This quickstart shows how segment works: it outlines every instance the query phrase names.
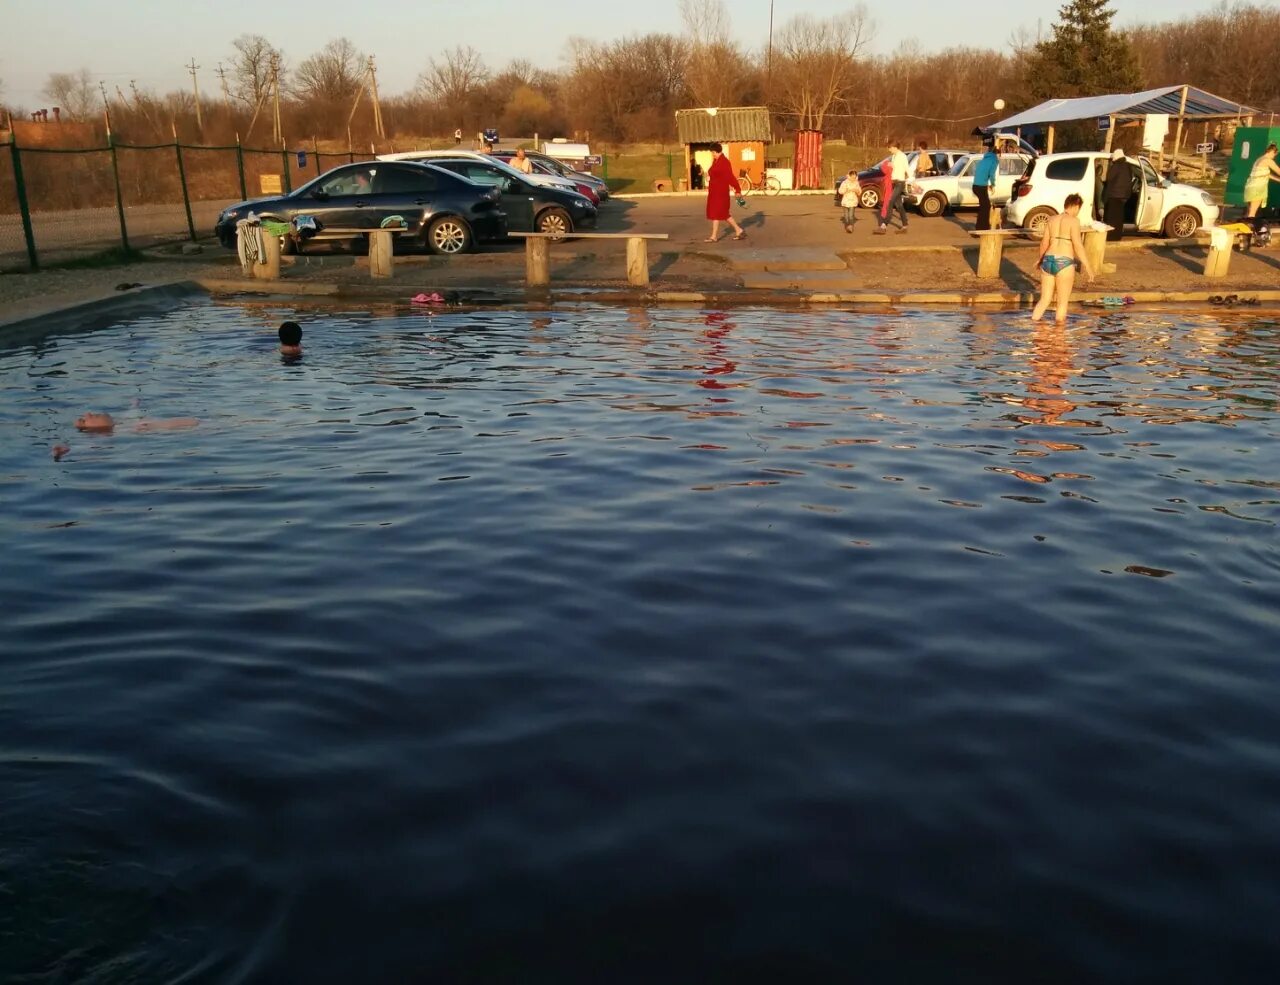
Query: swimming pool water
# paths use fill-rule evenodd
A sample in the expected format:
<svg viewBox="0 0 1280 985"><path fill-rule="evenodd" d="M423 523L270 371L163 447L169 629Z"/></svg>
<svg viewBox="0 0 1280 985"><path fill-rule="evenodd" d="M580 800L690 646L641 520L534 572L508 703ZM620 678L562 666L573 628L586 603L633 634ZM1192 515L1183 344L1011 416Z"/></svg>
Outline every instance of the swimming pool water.
<svg viewBox="0 0 1280 985"><path fill-rule="evenodd" d="M1280 960L1280 593L1280 322L1266 314L1119 311L1036 328L1020 313L573 308L445 313L300 310L197 301L95 330L0 342L0 982L160 982L1263 981ZM285 363L275 351L274 326L289 314L304 322L304 358ZM117 416L114 435L77 435L72 421L88 408ZM194 430L136 434L139 418L198 417Z"/></svg>

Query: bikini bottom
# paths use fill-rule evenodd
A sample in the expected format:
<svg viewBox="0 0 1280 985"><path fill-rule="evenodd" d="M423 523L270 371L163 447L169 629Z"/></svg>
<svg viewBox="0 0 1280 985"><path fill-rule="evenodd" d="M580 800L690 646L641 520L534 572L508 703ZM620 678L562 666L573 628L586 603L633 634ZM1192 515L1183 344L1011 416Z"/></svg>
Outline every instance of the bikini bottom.
<svg viewBox="0 0 1280 985"><path fill-rule="evenodd" d="M1039 268L1049 275L1054 276L1076 265L1077 261L1071 258L1057 256L1050 254L1046 254L1042 259Z"/></svg>

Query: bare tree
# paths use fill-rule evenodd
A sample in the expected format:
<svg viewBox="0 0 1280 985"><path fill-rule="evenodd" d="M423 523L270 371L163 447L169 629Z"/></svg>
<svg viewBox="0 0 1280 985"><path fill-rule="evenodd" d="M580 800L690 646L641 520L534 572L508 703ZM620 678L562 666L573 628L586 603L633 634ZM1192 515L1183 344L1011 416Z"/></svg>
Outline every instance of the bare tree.
<svg viewBox="0 0 1280 985"><path fill-rule="evenodd" d="M272 86L271 66L273 54L279 59L281 66L280 73L282 85L286 75L283 65L283 54L264 37L256 34L243 34L233 41L234 54L231 59L234 95L251 108L257 107Z"/></svg>
<svg viewBox="0 0 1280 985"><path fill-rule="evenodd" d="M300 63L294 73L293 87L301 96L325 103L348 103L366 82L366 59L348 38L339 38L331 41L320 50Z"/></svg>
<svg viewBox="0 0 1280 985"><path fill-rule="evenodd" d="M848 12L828 19L819 19L800 14L786 23L777 34L774 44L773 88L779 101L796 121L795 125L800 128L822 129L825 118L835 105L849 94L854 79L856 58L871 38L871 27L865 7L860 4Z"/></svg>
<svg viewBox="0 0 1280 985"><path fill-rule="evenodd" d="M745 55L730 39L728 10L723 0L680 0L679 8L685 27L688 50L684 80L692 100L698 105L709 107L740 104L745 90L750 86L752 69Z"/></svg>
<svg viewBox="0 0 1280 985"><path fill-rule="evenodd" d="M479 52L471 47L458 46L444 53L441 61L431 60L428 67L418 78L418 86L442 104L461 107L488 81L488 71Z"/></svg>
<svg viewBox="0 0 1280 985"><path fill-rule="evenodd" d="M724 0L679 0L679 10L688 40L694 48L705 45L713 45L728 42L730 25L728 10Z"/></svg>
<svg viewBox="0 0 1280 985"><path fill-rule="evenodd" d="M94 116L99 105L99 91L88 68L82 68L75 72L67 73L51 73L40 93L61 108L63 114L73 120L84 120Z"/></svg>

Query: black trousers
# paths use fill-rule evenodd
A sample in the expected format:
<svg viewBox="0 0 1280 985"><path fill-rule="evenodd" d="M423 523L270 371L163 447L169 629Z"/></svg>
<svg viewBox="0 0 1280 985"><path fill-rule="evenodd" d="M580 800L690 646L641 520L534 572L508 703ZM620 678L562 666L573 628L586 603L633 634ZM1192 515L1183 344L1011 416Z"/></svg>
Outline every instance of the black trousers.
<svg viewBox="0 0 1280 985"><path fill-rule="evenodd" d="M905 228L908 223L908 217L903 199L905 194L906 181L893 181L891 187L891 196L884 204L881 219L881 224L887 226L892 213L896 209L900 218L901 227Z"/></svg>
<svg viewBox="0 0 1280 985"><path fill-rule="evenodd" d="M1105 202L1103 223L1113 228L1106 235L1107 241L1120 241L1123 236L1127 198L1107 198Z"/></svg>
<svg viewBox="0 0 1280 985"><path fill-rule="evenodd" d="M978 213L975 229L980 230L990 230L990 189L985 186L974 186L974 192L978 200Z"/></svg>

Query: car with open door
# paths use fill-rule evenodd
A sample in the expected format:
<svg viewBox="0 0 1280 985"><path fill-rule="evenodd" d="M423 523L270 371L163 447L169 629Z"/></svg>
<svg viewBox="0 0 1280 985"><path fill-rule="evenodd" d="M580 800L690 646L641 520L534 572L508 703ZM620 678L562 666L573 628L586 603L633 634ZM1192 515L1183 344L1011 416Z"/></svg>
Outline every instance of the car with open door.
<svg viewBox="0 0 1280 985"><path fill-rule="evenodd" d="M1110 156L1104 151L1079 151L1044 155L1029 164L1024 173L1016 182L1005 210L1005 223L1039 233L1047 219L1061 212L1066 196L1079 193L1085 204L1082 219L1101 221L1103 205L1101 199L1102 177ZM1209 193L1195 186L1173 182L1160 176L1147 157L1126 155L1134 175L1133 192L1126 206L1126 227L1172 238L1189 238L1200 228L1215 225L1221 209Z"/></svg>

